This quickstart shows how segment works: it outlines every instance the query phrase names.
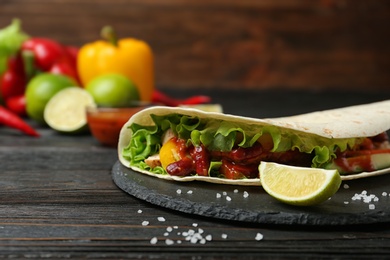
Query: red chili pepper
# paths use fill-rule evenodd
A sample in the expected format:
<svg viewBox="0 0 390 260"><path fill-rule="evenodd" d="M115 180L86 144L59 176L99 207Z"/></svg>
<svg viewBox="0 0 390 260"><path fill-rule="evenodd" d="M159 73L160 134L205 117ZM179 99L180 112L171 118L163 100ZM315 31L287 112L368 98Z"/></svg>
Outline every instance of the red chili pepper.
<svg viewBox="0 0 390 260"><path fill-rule="evenodd" d="M42 71L52 73L56 73L65 75L69 76L73 78L78 82L80 82L77 72L76 61L77 56L77 51L76 47L64 46L57 42L53 40L45 38L30 38L23 43L21 48L23 53L31 53L33 57L34 61L35 67Z"/></svg>
<svg viewBox="0 0 390 260"><path fill-rule="evenodd" d="M23 43L21 47L22 51L31 51L34 55L34 59L36 67L37 67L43 71L48 71L58 60L62 58L65 54L63 46L56 42L52 40L44 38L30 38Z"/></svg>
<svg viewBox="0 0 390 260"><path fill-rule="evenodd" d="M11 97L23 94L25 90L26 81L23 75L18 74L16 71L9 69L1 76L0 83L2 96L4 100L6 100Z"/></svg>
<svg viewBox="0 0 390 260"><path fill-rule="evenodd" d="M65 51L68 55L70 61L75 68L77 65L77 58L79 50L79 48L75 46L64 46L65 50Z"/></svg>
<svg viewBox="0 0 390 260"><path fill-rule="evenodd" d="M75 71L75 67L67 61L62 60L54 64L53 65L48 72L54 74L60 74L68 76L74 79L79 83L80 81L76 69Z"/></svg>
<svg viewBox="0 0 390 260"><path fill-rule="evenodd" d="M21 59L20 55L16 55L18 56L13 57L8 60L8 67L7 69L0 78L0 88L1 94L4 100L14 96L22 95L25 91L26 79L24 72L22 59Z"/></svg>
<svg viewBox="0 0 390 260"><path fill-rule="evenodd" d="M26 110L26 99L24 93L23 95L10 97L5 102L6 107L11 111L20 116L24 116L23 117L27 115Z"/></svg>
<svg viewBox="0 0 390 260"><path fill-rule="evenodd" d="M192 105L208 103L211 101L211 97L201 95L197 96L193 96L186 99L176 99L169 96L157 90L154 90L152 98L152 102L156 103L160 103L167 106L191 105Z"/></svg>
<svg viewBox="0 0 390 260"><path fill-rule="evenodd" d="M2 124L21 131L26 134L31 136L38 137L40 136L38 132L37 132L30 126L18 116L12 112L2 106L0 106L0 124Z"/></svg>

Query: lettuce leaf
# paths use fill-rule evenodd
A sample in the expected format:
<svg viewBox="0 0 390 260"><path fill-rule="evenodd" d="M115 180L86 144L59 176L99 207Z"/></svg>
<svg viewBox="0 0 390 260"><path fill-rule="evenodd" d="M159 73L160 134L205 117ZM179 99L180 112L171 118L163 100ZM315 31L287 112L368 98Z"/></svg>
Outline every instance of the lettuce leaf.
<svg viewBox="0 0 390 260"><path fill-rule="evenodd" d="M144 127L136 124L130 126L133 135L129 144L123 151L123 155L132 165L140 168L158 173L166 172L160 167L151 170L143 161L148 157L157 153L162 145L162 136L168 129L172 129L175 135L186 140L194 145L204 144L209 150L224 151L230 151L236 146L245 148L250 147L265 133L269 134L272 138L274 143L273 152L281 152L298 149L301 152L313 154L312 167L324 167L336 157L335 152L339 150L343 151L354 146L360 138L330 139L316 135L269 125L260 126L258 125L242 125L237 123L211 119L203 119L177 114L172 114L164 116L150 115L156 125ZM215 176L215 170L220 164L214 161L208 173Z"/></svg>

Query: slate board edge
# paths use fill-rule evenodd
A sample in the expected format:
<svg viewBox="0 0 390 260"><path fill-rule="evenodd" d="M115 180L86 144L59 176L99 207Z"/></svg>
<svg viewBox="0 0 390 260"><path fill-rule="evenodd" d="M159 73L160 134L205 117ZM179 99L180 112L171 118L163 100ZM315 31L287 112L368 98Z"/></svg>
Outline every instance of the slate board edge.
<svg viewBox="0 0 390 260"><path fill-rule="evenodd" d="M112 167L112 178L114 182L120 189L137 198L152 204L166 208L189 214L195 214L205 217L250 223L263 224L290 225L325 226L359 225L372 224L376 224L390 222L390 216L389 212L380 212L376 211L363 214L342 214L338 213L324 216L320 214L307 213L303 212L299 214L286 212L258 212L247 210L230 208L223 206L214 205L206 202L202 203L195 202L178 197L169 196L148 188L137 183L128 178L124 171L128 171L135 174L142 174L123 167L118 160Z"/></svg>

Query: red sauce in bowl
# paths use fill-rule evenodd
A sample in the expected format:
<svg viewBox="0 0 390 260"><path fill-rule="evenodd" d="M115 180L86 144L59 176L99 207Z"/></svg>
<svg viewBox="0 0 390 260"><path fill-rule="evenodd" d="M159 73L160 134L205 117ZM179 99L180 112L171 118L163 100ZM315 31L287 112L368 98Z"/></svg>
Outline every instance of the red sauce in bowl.
<svg viewBox="0 0 390 260"><path fill-rule="evenodd" d="M87 108L87 119L89 128L92 134L98 141L104 145L112 147L116 147L118 143L120 131L124 124L129 120L131 116L138 112L147 107L148 106L138 106L140 107L120 108Z"/></svg>

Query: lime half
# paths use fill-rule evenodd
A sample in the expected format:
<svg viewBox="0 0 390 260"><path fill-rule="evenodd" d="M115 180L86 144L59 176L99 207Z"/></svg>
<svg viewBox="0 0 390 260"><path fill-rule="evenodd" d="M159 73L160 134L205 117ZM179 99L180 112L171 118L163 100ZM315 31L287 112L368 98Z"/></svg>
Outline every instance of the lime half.
<svg viewBox="0 0 390 260"><path fill-rule="evenodd" d="M337 192L341 184L341 177L337 170L328 170L316 168L298 167L266 162L261 162L259 167L261 184L266 192L278 200L288 204L300 206L309 206L318 204L325 201Z"/></svg>
<svg viewBox="0 0 390 260"><path fill-rule="evenodd" d="M47 104L44 111L44 119L47 124L53 129L60 132L69 133L78 133L83 132L88 129L87 126L86 107L96 107L93 97L84 89L77 87L70 87L60 91L51 98Z"/></svg>

